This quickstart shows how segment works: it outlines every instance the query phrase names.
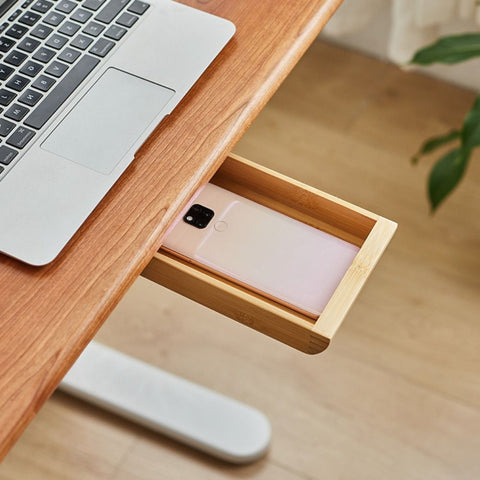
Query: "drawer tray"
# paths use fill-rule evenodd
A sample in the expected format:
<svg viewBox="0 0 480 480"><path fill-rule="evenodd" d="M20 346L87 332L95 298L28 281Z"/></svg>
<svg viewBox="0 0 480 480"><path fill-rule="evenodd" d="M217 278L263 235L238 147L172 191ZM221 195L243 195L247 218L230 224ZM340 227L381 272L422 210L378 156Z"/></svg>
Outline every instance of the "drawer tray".
<svg viewBox="0 0 480 480"><path fill-rule="evenodd" d="M309 354L319 353L327 347L395 232L397 225L393 222L233 154L227 158L210 181L215 184L231 191L347 241L361 248L322 313L316 320L297 312L221 277L175 257L160 248L143 272L143 276L180 294L297 349Z"/></svg>

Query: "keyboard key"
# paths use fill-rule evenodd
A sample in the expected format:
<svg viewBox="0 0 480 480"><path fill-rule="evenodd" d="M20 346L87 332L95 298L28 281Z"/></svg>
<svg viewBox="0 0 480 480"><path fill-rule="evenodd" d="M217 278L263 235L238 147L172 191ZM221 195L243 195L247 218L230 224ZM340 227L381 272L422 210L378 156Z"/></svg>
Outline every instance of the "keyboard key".
<svg viewBox="0 0 480 480"><path fill-rule="evenodd" d="M34 106L43 96L42 94L36 91L29 89L28 89L19 97L18 101L25 104L29 106Z"/></svg>
<svg viewBox="0 0 480 480"><path fill-rule="evenodd" d="M55 9L64 13L68 13L72 12L75 8L77 4L75 2L68 0L62 0L56 5Z"/></svg>
<svg viewBox="0 0 480 480"><path fill-rule="evenodd" d="M80 29L80 25L77 24L69 21L67 21L62 25L58 31L63 34L71 37L72 36Z"/></svg>
<svg viewBox="0 0 480 480"><path fill-rule="evenodd" d="M9 24L10 23L5 22L0 25L0 33L2 33L8 28Z"/></svg>
<svg viewBox="0 0 480 480"><path fill-rule="evenodd" d="M93 36L96 37L106 28L102 25L98 23L92 21L82 30L83 32Z"/></svg>
<svg viewBox="0 0 480 480"><path fill-rule="evenodd" d="M47 63L55 56L56 52L52 50L42 47L34 54L33 59L40 61L44 63Z"/></svg>
<svg viewBox="0 0 480 480"><path fill-rule="evenodd" d="M85 36L85 35L80 34L69 44L81 50L85 50L93 41L94 40L90 37Z"/></svg>
<svg viewBox="0 0 480 480"><path fill-rule="evenodd" d="M40 44L40 42L30 37L26 37L17 45L18 49L25 51L29 53L33 52Z"/></svg>
<svg viewBox="0 0 480 480"><path fill-rule="evenodd" d="M6 137L15 127L15 124L5 119L1 118L0 119L0 136Z"/></svg>
<svg viewBox="0 0 480 480"><path fill-rule="evenodd" d="M36 88L42 91L47 91L54 85L55 81L56 80L52 78L44 75L41 75L33 82L32 87Z"/></svg>
<svg viewBox="0 0 480 480"><path fill-rule="evenodd" d="M43 67L41 64L31 61L28 61L20 70L20 73L22 73L31 77L34 77L40 72Z"/></svg>
<svg viewBox="0 0 480 480"><path fill-rule="evenodd" d="M0 146L0 163L4 165L9 165L14 159L17 156L18 152L6 146Z"/></svg>
<svg viewBox="0 0 480 480"><path fill-rule="evenodd" d="M78 50L75 50L71 48L67 47L61 53L58 57L58 59L70 64L74 63L81 54Z"/></svg>
<svg viewBox="0 0 480 480"><path fill-rule="evenodd" d="M34 136L35 132L31 130L24 127L18 127L12 135L7 139L6 143L22 150L27 144Z"/></svg>
<svg viewBox="0 0 480 480"><path fill-rule="evenodd" d="M93 13L83 9L79 8L71 15L71 19L83 24L87 22L93 14Z"/></svg>
<svg viewBox="0 0 480 480"><path fill-rule="evenodd" d="M44 72L58 78L63 75L68 68L68 66L63 63L61 63L57 61L53 61L47 68Z"/></svg>
<svg viewBox="0 0 480 480"><path fill-rule="evenodd" d="M5 32L5 35L7 35L13 38L18 39L22 38L26 33L28 30L28 28L24 26L17 24L16 24L12 26Z"/></svg>
<svg viewBox="0 0 480 480"><path fill-rule="evenodd" d="M0 105L4 106L8 106L15 98L17 96L16 94L5 89L0 89Z"/></svg>
<svg viewBox="0 0 480 480"><path fill-rule="evenodd" d="M8 21L12 22L16 19L22 14L22 10L18 9L12 13L8 19Z"/></svg>
<svg viewBox="0 0 480 480"><path fill-rule="evenodd" d="M0 80L5 80L13 73L14 69L6 65L2 64L0 64Z"/></svg>
<svg viewBox="0 0 480 480"><path fill-rule="evenodd" d="M66 16L57 12L52 11L44 18L44 22L50 25L54 26L58 26L66 17Z"/></svg>
<svg viewBox="0 0 480 480"><path fill-rule="evenodd" d="M116 22L118 24L129 28L135 24L139 17L136 16L126 12L125 12L120 15Z"/></svg>
<svg viewBox="0 0 480 480"><path fill-rule="evenodd" d="M102 38L97 41L89 51L89 53L95 54L96 55L100 57L102 57L106 56L109 52L115 45L115 43L103 38Z"/></svg>
<svg viewBox="0 0 480 480"><path fill-rule="evenodd" d="M42 16L38 14L33 12L26 12L23 16L19 18L18 22L29 26L33 26L41 17Z"/></svg>
<svg viewBox="0 0 480 480"><path fill-rule="evenodd" d="M38 0L32 5L31 9L41 13L46 13L53 5L53 3L45 0Z"/></svg>
<svg viewBox="0 0 480 480"><path fill-rule="evenodd" d="M24 23L22 24L27 25L30 27L35 24L39 21L41 16L37 13L33 12L26 12L18 19L19 23Z"/></svg>
<svg viewBox="0 0 480 480"><path fill-rule="evenodd" d="M52 2L48 2L45 0L37 0L32 6L32 10L35 10L36 12L45 13L53 7L53 3Z"/></svg>
<svg viewBox="0 0 480 480"><path fill-rule="evenodd" d="M53 34L46 43L46 47L47 46L54 48L58 50L62 48L68 41L69 40L65 37L61 36L57 34Z"/></svg>
<svg viewBox="0 0 480 480"><path fill-rule="evenodd" d="M70 96L98 64L101 61L88 55L84 55L59 83L25 120L25 124L36 129L41 128L49 119Z"/></svg>
<svg viewBox="0 0 480 480"><path fill-rule="evenodd" d="M111 25L105 33L104 36L115 40L120 40L124 35L127 31L126 29L121 27L117 25Z"/></svg>
<svg viewBox="0 0 480 480"><path fill-rule="evenodd" d="M4 62L9 64L11 65L18 66L22 64L23 62L27 57L27 55L19 51L15 50L12 51L12 52L7 55L7 57L5 57Z"/></svg>
<svg viewBox="0 0 480 480"><path fill-rule="evenodd" d="M113 20L127 4L128 4L129 0L110 0L107 4L99 13L95 18L97 20L104 23L111 23Z"/></svg>
<svg viewBox="0 0 480 480"><path fill-rule="evenodd" d="M17 91L21 91L27 86L30 81L28 78L20 76L21 75L15 75L7 82L6 86L12 89Z"/></svg>
<svg viewBox="0 0 480 480"><path fill-rule="evenodd" d="M29 4L30 6L33 0L25 0L23 4L20 6L23 8L28 8Z"/></svg>
<svg viewBox="0 0 480 480"><path fill-rule="evenodd" d="M18 104L15 104L9 108L5 114L5 117L12 119L16 121L21 121L26 115L29 111L29 109L25 107Z"/></svg>
<svg viewBox="0 0 480 480"><path fill-rule="evenodd" d="M150 6L149 4L138 0L135 0L130 6L127 10L128 11L134 13L138 15L142 15Z"/></svg>
<svg viewBox="0 0 480 480"><path fill-rule="evenodd" d="M16 43L12 40L8 38L4 37L0 37L0 52L8 52L15 44Z"/></svg>
<svg viewBox="0 0 480 480"><path fill-rule="evenodd" d="M91 10L96 11L104 4L106 0L86 0L82 5L83 7Z"/></svg>
<svg viewBox="0 0 480 480"><path fill-rule="evenodd" d="M53 30L52 28L47 26L43 24L39 24L29 33L33 36L41 39L45 39Z"/></svg>

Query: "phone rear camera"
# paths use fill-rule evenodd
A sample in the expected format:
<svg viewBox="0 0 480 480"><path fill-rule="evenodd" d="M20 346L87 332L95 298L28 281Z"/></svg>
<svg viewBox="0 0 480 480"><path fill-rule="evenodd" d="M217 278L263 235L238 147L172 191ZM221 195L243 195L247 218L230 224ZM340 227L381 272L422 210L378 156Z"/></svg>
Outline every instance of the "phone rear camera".
<svg viewBox="0 0 480 480"><path fill-rule="evenodd" d="M206 228L210 222L214 215L214 211L204 206L198 204L194 204L190 208L183 218L185 222L197 228L202 229Z"/></svg>

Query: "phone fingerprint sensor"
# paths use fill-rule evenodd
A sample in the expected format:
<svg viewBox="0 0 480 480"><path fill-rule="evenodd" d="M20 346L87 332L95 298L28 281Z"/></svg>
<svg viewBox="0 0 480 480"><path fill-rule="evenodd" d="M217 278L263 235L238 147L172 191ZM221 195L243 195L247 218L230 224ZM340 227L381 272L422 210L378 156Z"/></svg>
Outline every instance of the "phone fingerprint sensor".
<svg viewBox="0 0 480 480"><path fill-rule="evenodd" d="M228 226L228 224L224 221L217 221L214 226L215 230L219 232L223 232L227 230Z"/></svg>

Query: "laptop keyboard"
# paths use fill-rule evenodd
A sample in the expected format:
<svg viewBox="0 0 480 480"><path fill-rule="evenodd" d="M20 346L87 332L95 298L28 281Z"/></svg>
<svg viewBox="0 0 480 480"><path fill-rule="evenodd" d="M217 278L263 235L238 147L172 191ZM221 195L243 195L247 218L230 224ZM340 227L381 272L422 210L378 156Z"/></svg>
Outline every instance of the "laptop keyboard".
<svg viewBox="0 0 480 480"><path fill-rule="evenodd" d="M38 134L47 122L110 52L116 44L148 9L150 4L139 0L27 0L0 27L0 181L16 162L24 149Z"/></svg>

